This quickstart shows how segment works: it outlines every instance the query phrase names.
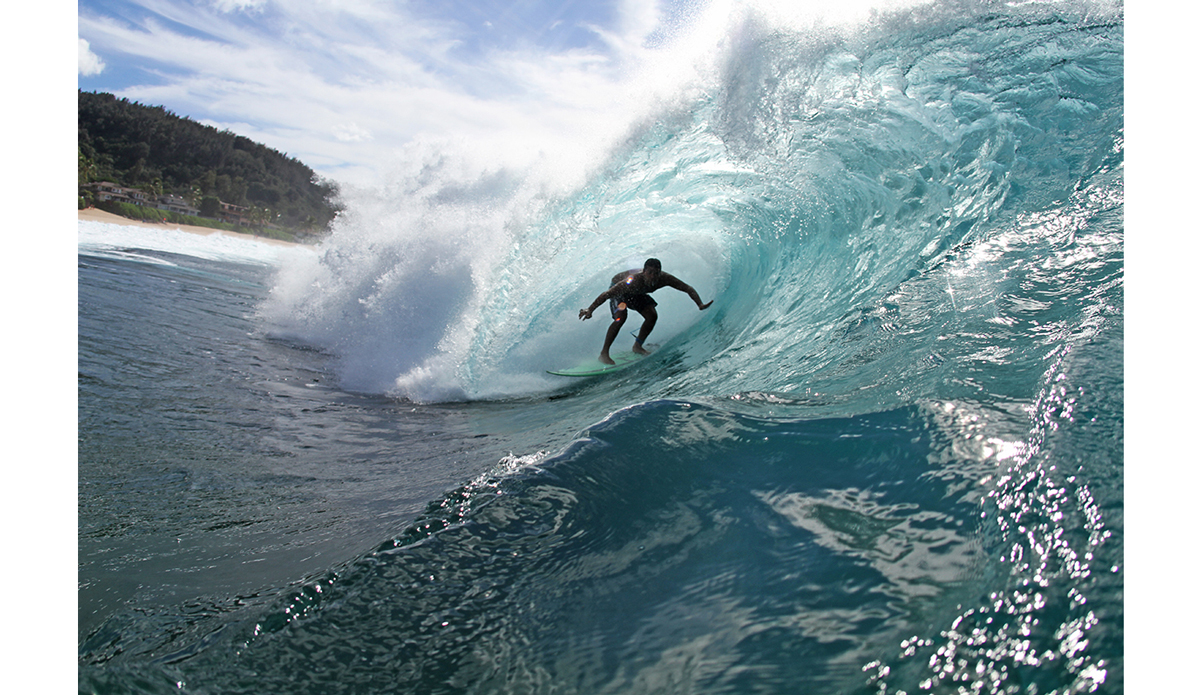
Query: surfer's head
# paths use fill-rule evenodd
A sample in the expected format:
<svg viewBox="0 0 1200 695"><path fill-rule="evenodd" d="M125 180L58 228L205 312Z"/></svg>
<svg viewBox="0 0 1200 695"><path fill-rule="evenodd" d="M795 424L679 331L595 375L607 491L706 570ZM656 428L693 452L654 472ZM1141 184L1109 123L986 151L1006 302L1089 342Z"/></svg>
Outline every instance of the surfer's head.
<svg viewBox="0 0 1200 695"><path fill-rule="evenodd" d="M652 280L656 279L658 275L662 273L662 266L660 261L655 258L650 258L645 261L643 271L643 275Z"/></svg>

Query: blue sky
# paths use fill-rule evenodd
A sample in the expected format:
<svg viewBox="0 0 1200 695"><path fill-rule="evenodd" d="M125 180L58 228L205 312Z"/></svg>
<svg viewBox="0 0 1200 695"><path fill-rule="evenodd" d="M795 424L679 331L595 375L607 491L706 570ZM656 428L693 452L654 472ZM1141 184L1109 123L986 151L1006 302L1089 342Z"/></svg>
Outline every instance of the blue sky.
<svg viewBox="0 0 1200 695"><path fill-rule="evenodd" d="M81 0L78 5L78 88L87 91L105 91L149 105L162 105L179 115L244 135L300 159L323 175L342 181L371 182L387 172L399 149L419 137L485 138L500 131L513 138L572 128L628 97L627 82L664 46L702 0L164 0Z"/></svg>

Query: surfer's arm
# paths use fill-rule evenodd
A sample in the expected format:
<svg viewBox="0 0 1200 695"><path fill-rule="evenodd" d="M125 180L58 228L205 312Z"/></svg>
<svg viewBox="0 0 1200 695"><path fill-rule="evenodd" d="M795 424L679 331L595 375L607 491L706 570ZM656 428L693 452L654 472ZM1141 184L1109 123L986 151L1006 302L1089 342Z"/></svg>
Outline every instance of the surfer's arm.
<svg viewBox="0 0 1200 695"><path fill-rule="evenodd" d="M699 294L694 288L675 277L664 273L664 279L668 286L686 293L695 303L700 310L706 310L713 302L704 303Z"/></svg>
<svg viewBox="0 0 1200 695"><path fill-rule="evenodd" d="M586 320L591 318L595 309L615 295L618 288L615 285L599 295L589 307L580 311L579 316L580 320Z"/></svg>

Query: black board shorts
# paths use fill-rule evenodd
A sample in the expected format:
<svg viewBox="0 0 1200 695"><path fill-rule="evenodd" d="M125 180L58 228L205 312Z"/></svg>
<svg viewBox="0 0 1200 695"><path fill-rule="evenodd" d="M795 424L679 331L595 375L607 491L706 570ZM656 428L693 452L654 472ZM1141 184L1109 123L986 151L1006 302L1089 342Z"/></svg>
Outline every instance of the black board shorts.
<svg viewBox="0 0 1200 695"><path fill-rule="evenodd" d="M627 316L629 308L640 312L646 309L657 306L657 302L647 294L637 294L624 297L615 297L610 299L610 310L615 321L623 321Z"/></svg>

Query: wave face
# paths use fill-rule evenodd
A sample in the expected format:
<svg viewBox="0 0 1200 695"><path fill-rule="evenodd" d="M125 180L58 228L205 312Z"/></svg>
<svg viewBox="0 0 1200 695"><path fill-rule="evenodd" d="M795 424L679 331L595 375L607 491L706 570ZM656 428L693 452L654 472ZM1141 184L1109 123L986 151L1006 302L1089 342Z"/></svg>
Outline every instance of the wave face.
<svg viewBox="0 0 1200 695"><path fill-rule="evenodd" d="M136 682L145 691L366 693L1122 692L1123 248L1123 22L1119 6L950 3L884 13L851 25L806 28L758 11L729 14L711 63L631 122L631 134L578 168L492 166L446 150L415 157L423 166L357 201L317 256L287 265L261 315L274 331L328 351L344 388L420 402L454 402L481 421L508 407L513 431L540 432L596 414L582 436L541 453L543 434L511 435L515 457L431 504L417 522L357 558L256 605L238 606L187 645L87 647L81 689ZM680 293L661 290L656 355L610 379L565 383L543 371L597 353L606 322L576 319L613 274L652 255L715 304L701 313Z"/></svg>
<svg viewBox="0 0 1200 695"><path fill-rule="evenodd" d="M680 87L654 119L642 115L632 137L611 149L601 170L568 194L546 182L581 175L547 166L519 169L476 162L450 148L412 155L421 166L363 201L342 220L320 260L286 274L267 313L279 330L338 354L346 387L425 401L510 397L554 390L563 382L543 378L542 371L597 353L604 321L580 324L575 314L606 287L609 276L653 256L716 304L702 316L685 297L668 289L655 295L664 306L654 340L664 347L660 362L681 365L651 386L662 394L744 390L834 390L848 362L855 381L884 383L878 376L905 370L895 381L919 383L939 365L979 349L1037 353L1022 331L1002 329L995 323L1022 263L1037 264L1100 215L1120 220L1123 111L1121 24L1090 11L961 9L916 10L843 29L793 30L752 14L730 19L715 69ZM937 341L948 333L976 333L992 325L985 340ZM905 333L904 350L888 350L891 328Z"/></svg>

